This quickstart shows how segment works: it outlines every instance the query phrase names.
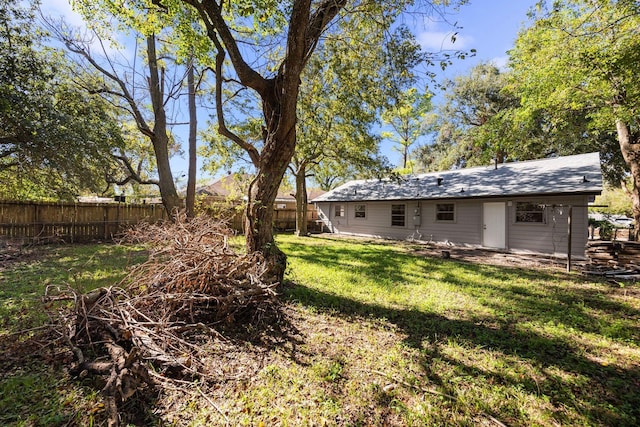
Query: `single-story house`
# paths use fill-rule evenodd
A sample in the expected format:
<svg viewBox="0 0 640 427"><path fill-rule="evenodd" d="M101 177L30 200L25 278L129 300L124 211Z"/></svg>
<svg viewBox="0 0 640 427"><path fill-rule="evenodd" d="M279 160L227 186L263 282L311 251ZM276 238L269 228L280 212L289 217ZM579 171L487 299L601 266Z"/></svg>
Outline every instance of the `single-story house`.
<svg viewBox="0 0 640 427"><path fill-rule="evenodd" d="M584 257L588 234L588 215L587 206L602 191L602 177L599 153L585 154L454 170L403 177L399 180L381 179L351 181L312 200L327 232L403 240L446 242L458 245L493 248L516 252L523 252L567 256L568 236L571 228L571 256Z"/></svg>

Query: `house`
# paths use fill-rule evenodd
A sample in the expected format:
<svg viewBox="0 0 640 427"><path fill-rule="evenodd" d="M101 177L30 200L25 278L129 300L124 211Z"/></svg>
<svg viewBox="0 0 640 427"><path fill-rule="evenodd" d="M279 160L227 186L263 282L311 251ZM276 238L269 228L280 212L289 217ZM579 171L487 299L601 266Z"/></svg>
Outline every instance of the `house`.
<svg viewBox="0 0 640 427"><path fill-rule="evenodd" d="M588 236L588 218L587 205L602 191L602 178L599 153L584 154L447 171L404 177L400 180L379 179L351 181L312 200L327 232L404 240L447 242L458 245L493 248L515 252L567 255L569 228L571 229L571 255L583 257Z"/></svg>

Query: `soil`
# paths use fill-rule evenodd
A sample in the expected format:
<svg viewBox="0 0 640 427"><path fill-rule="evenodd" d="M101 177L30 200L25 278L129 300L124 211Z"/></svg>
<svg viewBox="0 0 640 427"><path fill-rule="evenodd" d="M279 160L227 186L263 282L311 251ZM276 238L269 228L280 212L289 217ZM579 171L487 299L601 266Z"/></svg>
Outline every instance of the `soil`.
<svg viewBox="0 0 640 427"><path fill-rule="evenodd" d="M446 258L452 260L486 265L536 269L566 270L566 257L549 256L537 254L514 253L491 249L459 246L453 244L439 243L408 242L403 241L394 243L417 255L438 258ZM364 237L342 236L331 234L326 238L338 238L355 239L373 243L385 242L385 240L373 239ZM572 260L572 269L580 271L584 269L587 263L584 259Z"/></svg>

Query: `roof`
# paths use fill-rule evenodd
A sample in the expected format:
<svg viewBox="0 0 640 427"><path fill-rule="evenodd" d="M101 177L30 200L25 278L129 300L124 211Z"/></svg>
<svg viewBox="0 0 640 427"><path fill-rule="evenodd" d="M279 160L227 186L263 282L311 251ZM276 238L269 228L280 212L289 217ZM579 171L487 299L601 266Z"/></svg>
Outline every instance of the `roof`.
<svg viewBox="0 0 640 427"><path fill-rule="evenodd" d="M387 179L359 180L349 182L312 200L312 202L347 201L408 200L453 199L464 199L484 197L549 195L554 194L599 194L602 189L602 177L599 153L586 154L549 158L540 160L516 162L480 167L454 170L403 177L398 181Z"/></svg>
<svg viewBox="0 0 640 427"><path fill-rule="evenodd" d="M295 189L287 190L283 190L281 189L278 193L276 197L276 201L285 202L295 202ZM307 188L307 196L309 200L313 199L320 196L326 192L319 188Z"/></svg>
<svg viewBox="0 0 640 427"><path fill-rule="evenodd" d="M229 174L206 186L202 187L197 190L197 194L202 195L216 197L233 197L237 199L241 199L247 194L248 187L254 176L247 174ZM295 202L295 190L282 190L281 188L276 197L276 202ZM308 188L307 191L309 199L322 195L324 191L320 189L312 188Z"/></svg>
<svg viewBox="0 0 640 427"><path fill-rule="evenodd" d="M197 194L209 196L226 197L232 195L241 198L246 192L246 190L251 179L250 175L244 174L229 174L222 177L211 184L200 188L197 190Z"/></svg>

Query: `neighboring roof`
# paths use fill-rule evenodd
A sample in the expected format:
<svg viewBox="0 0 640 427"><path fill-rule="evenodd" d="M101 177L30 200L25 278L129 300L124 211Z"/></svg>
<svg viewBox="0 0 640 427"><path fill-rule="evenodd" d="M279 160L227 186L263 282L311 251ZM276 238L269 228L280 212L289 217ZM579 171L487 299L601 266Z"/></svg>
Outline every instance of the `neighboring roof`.
<svg viewBox="0 0 640 427"><path fill-rule="evenodd" d="M251 176L247 174L228 174L209 185L202 187L197 190L197 194L209 196L226 197L232 195L240 199L246 193L246 189L251 181Z"/></svg>
<svg viewBox="0 0 640 427"><path fill-rule="evenodd" d="M295 189L291 190L279 191L276 198L276 201L285 202L295 202ZM309 201L320 196L326 192L319 188L307 188L307 196Z"/></svg>
<svg viewBox="0 0 640 427"><path fill-rule="evenodd" d="M380 179L351 181L312 200L312 202L345 201L408 200L443 199L463 199L483 197L565 194L599 194L602 189L602 177L599 153L591 153L578 155L550 158L539 160L507 163L489 166L454 170L403 177L399 183L388 179Z"/></svg>
<svg viewBox="0 0 640 427"><path fill-rule="evenodd" d="M197 194L202 195L216 197L227 197L231 196L241 200L246 195L247 189L253 177L252 175L246 174L229 174L206 186L202 187L197 190ZM277 193L276 202L295 202L295 190L282 190ZM309 199L323 195L324 191L320 189L312 188L308 188L307 191Z"/></svg>

